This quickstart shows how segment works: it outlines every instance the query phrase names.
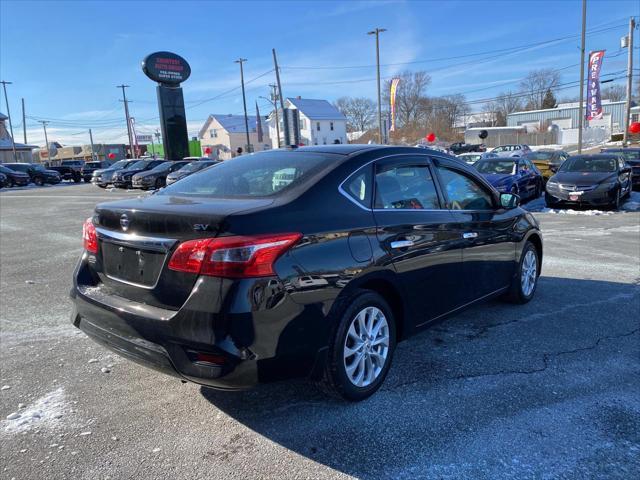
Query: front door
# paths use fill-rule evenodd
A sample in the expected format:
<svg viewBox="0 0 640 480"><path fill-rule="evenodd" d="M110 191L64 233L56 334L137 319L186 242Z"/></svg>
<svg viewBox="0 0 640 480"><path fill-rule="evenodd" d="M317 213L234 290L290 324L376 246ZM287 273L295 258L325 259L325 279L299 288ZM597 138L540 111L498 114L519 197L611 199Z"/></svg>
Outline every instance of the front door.
<svg viewBox="0 0 640 480"><path fill-rule="evenodd" d="M487 187L449 161L440 161L437 170L448 207L454 218L453 229L464 244L463 255L464 267L462 271L465 282L465 304L495 292L509 285L516 266L516 246L514 237L518 215L518 209L506 210L495 206L493 196Z"/></svg>
<svg viewBox="0 0 640 480"><path fill-rule="evenodd" d="M443 205L443 200L434 182L429 157L422 155L396 157L379 161L375 167L374 215L377 226L377 237L381 246L391 258L404 290L404 294L410 307L414 325L421 325L455 308L460 304L463 279L461 275L462 261L462 243L452 230L453 216Z"/></svg>

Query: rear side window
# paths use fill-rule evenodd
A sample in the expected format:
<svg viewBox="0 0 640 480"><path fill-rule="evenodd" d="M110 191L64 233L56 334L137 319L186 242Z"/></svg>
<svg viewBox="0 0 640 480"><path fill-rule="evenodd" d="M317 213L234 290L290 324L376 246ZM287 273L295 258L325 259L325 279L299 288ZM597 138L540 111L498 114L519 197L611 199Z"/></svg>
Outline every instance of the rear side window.
<svg viewBox="0 0 640 480"><path fill-rule="evenodd" d="M493 204L491 195L486 189L473 179L457 171L444 167L440 167L439 172L443 187L448 200L449 206L452 210L489 210L493 208Z"/></svg>
<svg viewBox="0 0 640 480"><path fill-rule="evenodd" d="M333 155L304 152L275 151L241 156L220 163L195 175L189 176L167 187L159 194L166 195L197 196L204 196L230 198L241 197L269 197L305 184L311 183L314 177L333 166Z"/></svg>
<svg viewBox="0 0 640 480"><path fill-rule="evenodd" d="M343 188L350 197L358 203L367 208L371 207L372 190L371 173L371 166L367 166L356 173L346 181Z"/></svg>
<svg viewBox="0 0 640 480"><path fill-rule="evenodd" d="M439 209L440 206L436 189L429 167L425 165L402 165L388 167L376 173L376 184L375 209Z"/></svg>

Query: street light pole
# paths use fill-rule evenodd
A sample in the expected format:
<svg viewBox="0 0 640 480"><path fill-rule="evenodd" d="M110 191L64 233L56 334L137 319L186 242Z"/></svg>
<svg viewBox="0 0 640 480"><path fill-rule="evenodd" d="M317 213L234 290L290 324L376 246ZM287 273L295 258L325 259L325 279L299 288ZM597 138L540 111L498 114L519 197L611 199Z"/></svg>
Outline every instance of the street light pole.
<svg viewBox="0 0 640 480"><path fill-rule="evenodd" d="M245 91L243 69L243 64L248 59L240 58L234 62L240 65L241 82L242 92L244 111L244 115L246 134L247 149L247 153L251 153L251 146L249 133L248 120Z"/></svg>
<svg viewBox="0 0 640 480"><path fill-rule="evenodd" d="M583 122L585 116L585 112L583 108L584 92L584 77L585 55L585 43L586 21L586 0L582 0L582 20L581 43L580 77L579 109L578 130L578 154L582 153Z"/></svg>
<svg viewBox="0 0 640 480"><path fill-rule="evenodd" d="M627 74L626 97L624 125L623 142L623 146L626 146L628 142L630 119L630 114L632 90L633 54L633 38L635 25L635 21L633 17L631 17L629 23L629 31L627 43L628 53L628 69Z"/></svg>
<svg viewBox="0 0 640 480"><path fill-rule="evenodd" d="M380 28L376 28L375 30L368 32L368 35L375 35L376 39L376 56L377 78L377 89L378 111L378 139L380 144L383 144L382 125L381 98L380 71L379 41L379 34L386 31L386 29Z"/></svg>
<svg viewBox="0 0 640 480"><path fill-rule="evenodd" d="M12 82L8 82L3 80L0 83L2 83L4 93L8 119L9 121L10 130L12 146L14 162L17 162L17 154L15 146L14 133L13 135L12 121L10 112L8 99L7 95L6 86L12 84Z"/></svg>
<svg viewBox="0 0 640 480"><path fill-rule="evenodd" d="M128 102L126 98L125 88L129 88L129 86L123 84L116 87L122 89L123 99L125 111L125 118L126 118L128 138L130 151L133 159L134 152L133 151L133 142L131 129L129 113L128 106Z"/></svg>

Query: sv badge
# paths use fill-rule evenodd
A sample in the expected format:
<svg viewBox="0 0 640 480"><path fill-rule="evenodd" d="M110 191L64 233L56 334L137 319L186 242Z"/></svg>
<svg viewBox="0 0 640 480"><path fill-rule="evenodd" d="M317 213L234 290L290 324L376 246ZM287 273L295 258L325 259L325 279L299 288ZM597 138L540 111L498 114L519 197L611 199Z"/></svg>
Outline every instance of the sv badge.
<svg viewBox="0 0 640 480"><path fill-rule="evenodd" d="M194 231L207 231L209 228L209 224L194 224L193 227Z"/></svg>

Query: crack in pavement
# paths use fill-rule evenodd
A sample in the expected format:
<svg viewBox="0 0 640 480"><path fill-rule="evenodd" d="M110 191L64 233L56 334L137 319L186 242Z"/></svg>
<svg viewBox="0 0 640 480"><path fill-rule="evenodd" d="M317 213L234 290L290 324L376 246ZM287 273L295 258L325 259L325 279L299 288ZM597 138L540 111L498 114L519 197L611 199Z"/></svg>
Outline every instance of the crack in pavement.
<svg viewBox="0 0 640 480"><path fill-rule="evenodd" d="M628 337L640 332L640 327L631 331L618 335L605 336L598 338L594 344L589 346L556 352L546 353L542 354L542 366L536 368L525 370L503 370L492 372L484 372L472 374L462 374L450 376L437 377L442 380L459 380L470 379L503 375L520 374L527 375L539 373L548 369L550 365L550 359L569 354L592 350L596 349L602 341L609 340L613 340ZM419 383L423 379L416 379L410 381L404 382L381 389L385 391L390 391Z"/></svg>

